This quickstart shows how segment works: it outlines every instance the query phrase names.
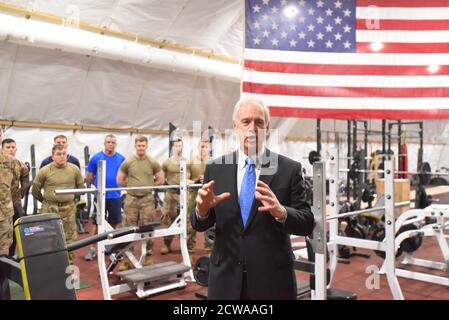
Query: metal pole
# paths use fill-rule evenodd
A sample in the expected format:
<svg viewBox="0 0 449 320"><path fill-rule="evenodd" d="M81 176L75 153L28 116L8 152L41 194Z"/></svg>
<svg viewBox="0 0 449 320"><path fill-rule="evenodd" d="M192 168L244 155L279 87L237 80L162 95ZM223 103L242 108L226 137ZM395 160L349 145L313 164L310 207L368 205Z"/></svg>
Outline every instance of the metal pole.
<svg viewBox="0 0 449 320"><path fill-rule="evenodd" d="M313 241L315 245L315 286L314 299L319 300L326 300L327 296L327 266L326 249L327 245L326 234L326 211L325 213L326 205L326 191L325 163L320 161L313 164L313 205L312 209L316 224L313 233Z"/></svg>
<svg viewBox="0 0 449 320"><path fill-rule="evenodd" d="M376 207L358 210L345 213L339 214L336 216L331 216L325 220L330 221L337 219L342 219L347 217L354 216L367 213L378 212L383 211L385 210L385 206L381 206L383 207ZM410 205L410 201L402 201L404 202L399 202L394 204L394 207L401 207Z"/></svg>
<svg viewBox="0 0 449 320"><path fill-rule="evenodd" d="M102 160L98 162L97 179L97 218L97 226L98 234L102 233L106 231L104 220L105 216L105 200L106 191L105 193L106 185L106 160ZM105 300L111 300L111 295L107 272L105 257L105 247L102 241L97 243L97 258L99 270L100 278L102 286L103 296Z"/></svg>
<svg viewBox="0 0 449 320"><path fill-rule="evenodd" d="M31 183L33 183L36 176L36 166L35 150L35 146L33 143L30 148L31 158L31 175L32 179ZM33 196L33 214L37 214L38 210L38 203L37 199Z"/></svg>
<svg viewBox="0 0 449 320"><path fill-rule="evenodd" d="M366 160L362 160L361 163L361 169L358 173L358 181L357 188L355 188L355 196L356 200L355 205L355 209L357 210L361 208L363 190L365 183L366 176L367 176L365 172L366 170L365 166ZM362 158L365 158L365 150L360 150L359 152L362 156Z"/></svg>
<svg viewBox="0 0 449 320"><path fill-rule="evenodd" d="M106 191L105 193L106 185L106 161L102 160L98 163L97 180L97 220L98 232L101 233L107 231L104 226L103 221L105 217L105 213L106 209L105 210Z"/></svg>
<svg viewBox="0 0 449 320"><path fill-rule="evenodd" d="M351 153L351 120L348 120L347 127L348 144L347 149L347 158L348 156L347 164L347 168L350 168L351 164L351 159L350 161ZM350 182L349 173L348 171L346 178L346 183L347 181L346 187L346 191L347 201L350 202Z"/></svg>
<svg viewBox="0 0 449 320"><path fill-rule="evenodd" d="M386 153L386 120L382 120L382 154L385 155ZM385 168L385 157L382 157L382 168ZM384 177L383 173L381 176L384 178Z"/></svg>
<svg viewBox="0 0 449 320"><path fill-rule="evenodd" d="M176 125L175 127L170 121L169 126L169 157L171 157L172 153L172 149L173 141L172 141L174 137L174 133L177 129Z"/></svg>
<svg viewBox="0 0 449 320"><path fill-rule="evenodd" d="M367 159L368 155L368 121L365 120L364 123L364 148L365 152L364 159L364 167L365 169L368 168L368 163ZM366 183L367 181L367 175L364 176L364 181L362 182Z"/></svg>
<svg viewBox="0 0 449 320"><path fill-rule="evenodd" d="M397 166L398 170L401 170L401 160L403 157L401 153L402 128L401 121L402 120L398 120L398 156L398 162ZM402 177L401 173L398 177Z"/></svg>
<svg viewBox="0 0 449 320"><path fill-rule="evenodd" d="M339 201L338 187L339 185L339 175L338 166L339 168L338 152L335 148L330 150L329 173L330 173L329 180L329 195L331 210L330 214L330 218L338 217L340 208ZM338 236L338 227L339 223L337 218L329 222L329 237L328 242L329 264L330 274L329 287L333 280L336 270L338 262L338 247L334 239Z"/></svg>
<svg viewBox="0 0 449 320"><path fill-rule="evenodd" d="M85 146L84 151L85 167L86 165L85 172L85 176L87 176L87 169L89 162L90 159L89 148L88 146ZM90 214L92 206L92 198L91 194L86 194L87 204L86 211ZM91 183L86 180L86 186L88 189L91 185Z"/></svg>
<svg viewBox="0 0 449 320"><path fill-rule="evenodd" d="M403 300L404 298L396 275L395 264L395 225L394 202L394 174L393 169L394 157L393 160L389 160L385 162L385 238L386 242L385 263L385 268L388 283L394 299L397 300Z"/></svg>
<svg viewBox="0 0 449 320"><path fill-rule="evenodd" d="M389 122L388 129L388 153L391 154L391 136L392 132L391 134L392 126L394 124L390 123ZM389 160L391 159L391 156L386 158Z"/></svg>
<svg viewBox="0 0 449 320"><path fill-rule="evenodd" d="M320 156L321 156L321 150L322 146L321 141L321 119L317 119L316 128L317 131L316 134L317 151Z"/></svg>
<svg viewBox="0 0 449 320"><path fill-rule="evenodd" d="M354 157L357 150L357 121L355 120L351 121L353 122L352 129L353 127L353 137L352 156ZM359 188L354 187L355 183L353 181L353 199L356 199L357 197L357 189ZM356 203L356 206L358 206L358 200ZM362 181L359 181L359 185L360 183ZM347 167L350 168L350 166ZM359 177L360 179L360 174Z"/></svg>
<svg viewBox="0 0 449 320"><path fill-rule="evenodd" d="M420 122L419 125L419 139L420 147L418 153L418 165L417 170L419 173L422 169L423 159L423 122Z"/></svg>
<svg viewBox="0 0 449 320"><path fill-rule="evenodd" d="M181 240L180 246L184 265L191 267L191 264L188 251L187 244L187 199L187 178L186 161L181 159L180 164L180 190L179 188L180 200L179 202L180 210L181 231L180 238L180 242ZM193 271L190 268L189 275L191 281L194 281Z"/></svg>

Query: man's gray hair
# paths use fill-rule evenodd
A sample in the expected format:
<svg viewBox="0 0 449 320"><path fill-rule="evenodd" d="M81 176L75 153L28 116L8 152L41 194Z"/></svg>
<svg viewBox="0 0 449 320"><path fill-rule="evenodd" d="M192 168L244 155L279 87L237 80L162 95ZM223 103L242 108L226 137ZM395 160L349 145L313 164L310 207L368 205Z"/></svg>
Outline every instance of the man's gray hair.
<svg viewBox="0 0 449 320"><path fill-rule="evenodd" d="M235 121L237 116L237 114L240 108L241 107L245 105L251 105L249 104L259 105L263 110L265 118L266 124L270 124L270 115L268 107L262 102L262 101L250 98L243 98L238 101L235 106L233 112L232 120Z"/></svg>

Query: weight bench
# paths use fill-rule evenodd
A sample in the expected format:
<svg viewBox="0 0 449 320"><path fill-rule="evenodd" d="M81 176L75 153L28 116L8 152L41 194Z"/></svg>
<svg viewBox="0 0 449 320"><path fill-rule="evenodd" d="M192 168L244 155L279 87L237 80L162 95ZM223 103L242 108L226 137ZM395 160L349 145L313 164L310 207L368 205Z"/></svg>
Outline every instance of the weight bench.
<svg viewBox="0 0 449 320"><path fill-rule="evenodd" d="M184 265L173 261L170 261L161 263L147 266L139 268L118 272L117 275L122 280L126 282L131 286L136 288L136 295L140 298L144 298L148 296L153 293L148 291L145 287L150 285L155 282L163 280L169 280L174 277L178 278L182 278L184 273L190 270L190 267Z"/></svg>
<svg viewBox="0 0 449 320"><path fill-rule="evenodd" d="M310 291L315 289L315 283L314 262L302 260L294 260L294 266L295 270L297 270L311 274L310 275L309 282L305 281L298 281L297 286L297 300L303 300L310 299ZM327 300L356 300L357 296L355 293L335 288L327 288ZM331 270L327 269L327 279L326 283L329 284L330 280L330 271Z"/></svg>

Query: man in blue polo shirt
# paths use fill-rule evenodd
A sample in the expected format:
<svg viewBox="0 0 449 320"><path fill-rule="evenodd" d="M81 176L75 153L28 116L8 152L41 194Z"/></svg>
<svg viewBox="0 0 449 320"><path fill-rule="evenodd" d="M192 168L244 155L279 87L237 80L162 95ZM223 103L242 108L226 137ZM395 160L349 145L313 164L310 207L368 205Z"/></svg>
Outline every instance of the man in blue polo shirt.
<svg viewBox="0 0 449 320"><path fill-rule="evenodd" d="M102 160L106 160L106 188L117 188L118 187L116 180L117 173L121 165L125 159L125 157L119 153L115 151L117 146L117 139L114 135L110 134L105 137L104 144L104 151L101 151L92 156L87 167L86 179L88 183L93 183L96 187L98 186L97 175L98 163ZM106 193L106 201L105 205L106 209L106 219L111 226L115 228L122 222L121 209L121 191L110 191ZM85 260L93 260L95 257L95 248L91 247L85 256ZM95 227L95 234L98 232L96 224L96 215L94 215L93 220Z"/></svg>

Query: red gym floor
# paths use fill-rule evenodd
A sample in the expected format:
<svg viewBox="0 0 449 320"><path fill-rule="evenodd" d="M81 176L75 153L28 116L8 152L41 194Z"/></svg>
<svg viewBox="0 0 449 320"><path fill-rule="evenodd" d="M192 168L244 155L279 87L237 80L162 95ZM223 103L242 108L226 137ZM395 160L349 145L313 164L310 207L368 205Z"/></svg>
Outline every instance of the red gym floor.
<svg viewBox="0 0 449 320"><path fill-rule="evenodd" d="M371 251L358 248L357 252L369 254L370 258L351 257L349 264L338 263L333 287L357 293L359 300L391 300L392 296L385 276L380 276L380 289L368 289L365 284L370 273L365 272L370 265L381 266L382 260ZM79 300L99 300L103 298L97 264L96 260L87 263L83 258L88 248L84 248L77 251L75 261L80 270L81 280L90 287L76 291ZM449 300L449 287L408 279L398 278L405 299L418 300ZM188 283L184 289L178 289L151 296L146 299L167 300L197 300L195 293L205 288L193 283ZM439 261L443 261L436 240L428 238L424 240L423 244L414 257ZM162 238L155 240L153 259L155 264L166 261L182 261L179 246L179 242L175 239L172 253L164 256L160 255L159 251L162 245ZM193 264L200 257L207 254L204 248L203 233L197 233L197 250L191 257ZM430 272L436 275L449 276L449 272L435 271L417 267L409 267L410 270L425 272ZM131 292L112 297L115 299L126 300L134 300L139 298ZM449 193L438 195L442 203L449 203ZM308 275L297 271L297 279L308 280ZM116 281L113 277L110 281Z"/></svg>

